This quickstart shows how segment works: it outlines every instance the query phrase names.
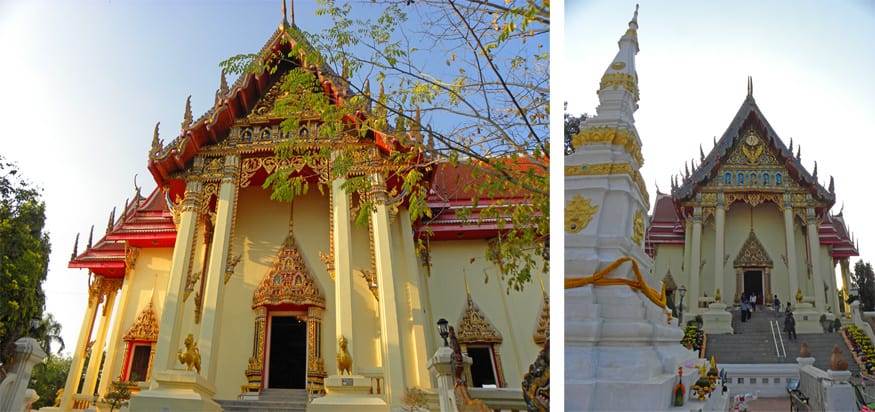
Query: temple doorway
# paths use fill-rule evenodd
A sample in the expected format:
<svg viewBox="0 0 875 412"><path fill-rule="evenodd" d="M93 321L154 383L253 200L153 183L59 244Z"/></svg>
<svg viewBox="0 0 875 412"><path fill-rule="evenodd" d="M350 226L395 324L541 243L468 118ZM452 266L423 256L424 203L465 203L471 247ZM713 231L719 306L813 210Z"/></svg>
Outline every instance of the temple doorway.
<svg viewBox="0 0 875 412"><path fill-rule="evenodd" d="M764 303L764 294L763 271L759 269L755 270L744 270L744 278L743 291L747 293L755 292L757 295L757 303L762 304Z"/></svg>
<svg viewBox="0 0 875 412"><path fill-rule="evenodd" d="M270 316L270 331L268 351L268 361L267 388L295 389L305 389L307 379L307 323L296 316L280 315Z"/></svg>

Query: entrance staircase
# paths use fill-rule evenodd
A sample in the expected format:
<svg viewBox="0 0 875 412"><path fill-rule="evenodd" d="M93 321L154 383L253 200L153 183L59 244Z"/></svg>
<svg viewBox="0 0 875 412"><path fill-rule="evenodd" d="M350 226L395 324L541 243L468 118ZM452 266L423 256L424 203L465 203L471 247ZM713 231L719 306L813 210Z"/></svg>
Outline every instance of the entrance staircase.
<svg viewBox="0 0 875 412"><path fill-rule="evenodd" d="M307 404L307 394L305 389L264 389L261 394L258 400L217 400L220 404L225 412L305 412Z"/></svg>
<svg viewBox="0 0 875 412"><path fill-rule="evenodd" d="M849 363L849 370L855 375L859 375L859 369L840 333L799 334L795 341L788 340L787 333L783 332L784 312L777 315L773 310L753 311L752 318L745 322L741 322L740 311L732 311L734 334L707 335L706 356L709 360L713 354L717 357L718 364L758 364L795 363L803 341L807 341L811 354L815 359L815 366L824 370L829 369L829 359L834 345L838 344ZM777 321L777 329L774 336L771 329L776 325L769 326L772 321Z"/></svg>

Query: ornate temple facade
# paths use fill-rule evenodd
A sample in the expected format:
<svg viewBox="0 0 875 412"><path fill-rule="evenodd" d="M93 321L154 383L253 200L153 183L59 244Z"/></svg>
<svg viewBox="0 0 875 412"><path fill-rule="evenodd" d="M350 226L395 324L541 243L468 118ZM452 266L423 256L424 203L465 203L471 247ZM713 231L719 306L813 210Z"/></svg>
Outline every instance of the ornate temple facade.
<svg viewBox="0 0 875 412"><path fill-rule="evenodd" d="M790 303L797 309L796 318L800 320L800 310L811 322L799 326L812 332L821 331L817 321L822 313L830 317L844 311L843 302L837 293L836 266L840 267L844 288L842 295L847 297L849 257L859 255L841 213L833 213L835 198L833 177L824 185L819 177L816 162L811 173L802 165L800 148L791 141L787 146L767 121L753 97L752 83L749 79L747 96L724 134L707 155L700 150L699 166L687 167L683 175L673 179L671 194L658 193L646 237L646 250L654 260L653 274L666 282L670 302L677 302L679 296L673 291L683 285L687 289L684 313L705 314L713 304L738 304L743 293L756 293L760 304L771 305L776 295L782 304ZM714 330L728 331L728 324Z"/></svg>
<svg viewBox="0 0 875 412"><path fill-rule="evenodd" d="M472 170L441 163L426 172L430 186L428 205L434 216L428 221L412 221L398 179L390 179L382 168L362 168L350 172L371 177L376 191L348 193L343 187L345 176L332 176L327 157L309 156L338 144L354 147L367 164L378 164L397 150L407 150L379 133L320 141L318 116L302 120L300 131L283 130L273 108L280 95L283 76L294 66L283 63L276 72L245 74L230 87L223 78L213 108L195 121L188 108L179 136L164 145L156 130L147 166L158 187L146 195L139 188L120 213L113 212L103 236L89 237L85 251L74 250L69 266L89 271L89 299L60 409L85 409L107 394L113 381L131 382L133 410L216 410L224 400L257 399L269 389L300 389L312 400L325 394L326 379L339 374L336 360L351 358L351 374L368 380L369 395L397 411L410 387L434 393L437 383L428 361L443 344L435 322L444 317L454 326L461 347L473 359L468 381L472 386L518 388L529 366L543 346L549 332L548 278L520 292L507 293L496 263L486 258L489 242L500 233L500 222L485 220L480 225L468 224L454 216L457 207L476 206L466 189ZM327 190L311 190L289 202L276 201L262 184L279 167L291 168ZM261 56L287 51L295 41L285 20L261 50ZM289 158L278 159L273 151L291 132L308 139L308 148ZM320 87L335 100L348 98L337 75L315 70ZM373 201L365 226L353 222L366 195ZM506 194L508 203L523 201ZM339 349L341 336L347 344Z"/></svg>

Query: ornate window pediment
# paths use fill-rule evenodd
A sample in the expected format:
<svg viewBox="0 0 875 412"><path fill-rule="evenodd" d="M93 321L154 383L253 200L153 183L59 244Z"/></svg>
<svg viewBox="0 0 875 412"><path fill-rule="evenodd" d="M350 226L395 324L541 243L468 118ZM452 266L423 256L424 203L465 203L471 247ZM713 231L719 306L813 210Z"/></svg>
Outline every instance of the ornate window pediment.
<svg viewBox="0 0 875 412"><path fill-rule="evenodd" d="M746 240L734 261L734 267L773 267L773 263L771 259L762 244L758 239L751 228L748 239Z"/></svg>
<svg viewBox="0 0 875 412"><path fill-rule="evenodd" d="M275 258L272 267L263 277L253 294L253 308L261 306L289 304L325 307L325 299L318 285L310 273L297 246L293 235L289 234L282 248Z"/></svg>
<svg viewBox="0 0 875 412"><path fill-rule="evenodd" d="M152 300L151 299L147 305L138 315L135 321L128 330L123 337L123 341L146 341L153 342L157 341L158 333L158 328L159 328Z"/></svg>
<svg viewBox="0 0 875 412"><path fill-rule="evenodd" d="M459 343L501 343L503 339L500 333L491 323L473 300L468 293L465 309L459 322L459 326L456 332Z"/></svg>

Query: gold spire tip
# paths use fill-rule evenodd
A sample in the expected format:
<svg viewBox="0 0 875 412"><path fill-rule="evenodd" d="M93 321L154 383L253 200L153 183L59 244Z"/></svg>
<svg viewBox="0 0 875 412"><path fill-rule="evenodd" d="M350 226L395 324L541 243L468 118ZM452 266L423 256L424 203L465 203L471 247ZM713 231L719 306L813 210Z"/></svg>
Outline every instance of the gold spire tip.
<svg viewBox="0 0 875 412"><path fill-rule="evenodd" d="M752 97L752 92L753 88L752 83L752 76L748 76L748 96Z"/></svg>

